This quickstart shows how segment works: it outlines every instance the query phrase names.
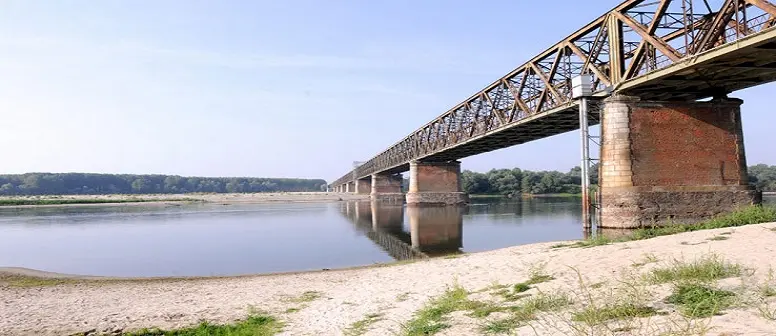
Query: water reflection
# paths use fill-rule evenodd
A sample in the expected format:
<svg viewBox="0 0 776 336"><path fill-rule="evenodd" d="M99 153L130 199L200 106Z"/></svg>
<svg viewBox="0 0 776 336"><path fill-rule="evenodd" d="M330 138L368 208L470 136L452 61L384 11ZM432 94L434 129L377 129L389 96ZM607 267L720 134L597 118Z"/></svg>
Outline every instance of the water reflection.
<svg viewBox="0 0 776 336"><path fill-rule="evenodd" d="M460 253L462 248L463 214L466 208L454 207L418 208L411 207L406 208L401 204L395 204L371 202L350 202L342 204L341 211L351 222L373 242L395 259L402 260ZM409 230L405 227L405 211L408 218Z"/></svg>

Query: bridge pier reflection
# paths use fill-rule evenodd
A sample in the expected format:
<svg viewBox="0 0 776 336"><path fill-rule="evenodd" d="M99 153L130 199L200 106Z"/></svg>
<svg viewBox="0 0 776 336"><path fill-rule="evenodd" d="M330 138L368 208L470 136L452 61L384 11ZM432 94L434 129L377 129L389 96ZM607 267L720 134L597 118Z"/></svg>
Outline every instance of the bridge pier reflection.
<svg viewBox="0 0 776 336"><path fill-rule="evenodd" d="M408 212L410 227L412 246L430 256L444 255L459 252L462 245L463 208L457 207L428 207L424 208L414 207L408 207Z"/></svg>
<svg viewBox="0 0 776 336"><path fill-rule="evenodd" d="M424 258L455 253L459 253L462 246L462 239L463 209L458 207L406 208L409 219L409 233L405 229L405 208L401 202L391 203L371 201L373 202L345 202L341 207L341 213L371 240L395 259L399 260Z"/></svg>

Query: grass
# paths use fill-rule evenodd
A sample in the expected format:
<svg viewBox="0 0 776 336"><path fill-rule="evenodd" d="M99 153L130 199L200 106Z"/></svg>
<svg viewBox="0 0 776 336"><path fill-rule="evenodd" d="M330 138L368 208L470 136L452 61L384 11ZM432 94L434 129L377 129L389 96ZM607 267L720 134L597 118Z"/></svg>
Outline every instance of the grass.
<svg viewBox="0 0 776 336"><path fill-rule="evenodd" d="M697 318L708 317L720 314L721 311L731 305L731 299L735 294L731 292L711 288L704 285L691 283L676 285L672 294L665 299L666 303L675 304L679 306L679 310L685 317Z"/></svg>
<svg viewBox="0 0 776 336"><path fill-rule="evenodd" d="M457 285L452 288L447 289L443 295L428 302L425 306L415 313L414 317L403 327L403 334L408 336L423 335L433 335L451 326L446 323L449 314L455 311L466 310L472 307L472 302L468 298L468 292L463 288Z"/></svg>
<svg viewBox="0 0 776 336"><path fill-rule="evenodd" d="M409 292L405 292L396 296L396 300L397 302L401 302L406 301L409 297L411 293Z"/></svg>
<svg viewBox="0 0 776 336"><path fill-rule="evenodd" d="M518 283L513 286L512 290L512 294L522 293L531 289L531 285L533 285L554 280L552 276L534 272L533 273L530 279L524 282Z"/></svg>
<svg viewBox="0 0 776 336"><path fill-rule="evenodd" d="M640 267L651 263L655 263L659 261L659 260L654 254L648 253L644 253L642 261L631 264L632 267Z"/></svg>
<svg viewBox="0 0 776 336"><path fill-rule="evenodd" d="M651 283L656 284L680 281L694 281L709 282L720 279L743 275L744 267L738 264L730 263L713 254L708 256L703 257L692 262L685 262L674 260L670 265L653 269L647 277Z"/></svg>
<svg viewBox="0 0 776 336"><path fill-rule="evenodd" d="M301 310L301 308L295 307L291 307L293 308L289 308L284 311L284 312L288 314L289 313L293 313L297 312Z"/></svg>
<svg viewBox="0 0 776 336"><path fill-rule="evenodd" d="M100 204L131 203L154 202L192 202L200 200L189 198L152 199L134 198L128 198L124 199L0 199L0 206L15 206L38 205L57 205L80 204Z"/></svg>
<svg viewBox="0 0 776 336"><path fill-rule="evenodd" d="M618 242L623 242L647 239L662 236L694 231L734 227L742 226L752 224L756 224L776 221L776 208L768 206L749 206L714 218L706 221L693 224L678 224L666 226L643 228L637 229L628 235L616 238L610 238L601 235L597 235L587 239L570 244L558 244L551 247L553 248L568 247L582 247L584 248L605 245Z"/></svg>
<svg viewBox="0 0 776 336"><path fill-rule="evenodd" d="M358 336L362 335L368 331L370 326L378 321L382 320L383 314L379 313L367 314L363 319L362 319L351 324L344 332L344 336Z"/></svg>
<svg viewBox="0 0 776 336"><path fill-rule="evenodd" d="M481 326L481 331L490 334L495 334L508 332L514 329L527 324L532 320L536 319L536 314L541 312L556 311L572 304L572 300L566 295L562 293L552 294L541 293L538 295L527 299L523 304L505 308L511 312L509 317L488 321Z"/></svg>
<svg viewBox="0 0 776 336"><path fill-rule="evenodd" d="M662 313L652 307L633 304L629 303L622 304L606 305L602 307L594 307L588 306L583 310L573 314L572 320L585 323L589 325L596 325L613 320L619 320L635 318L649 317L661 314Z"/></svg>
<svg viewBox="0 0 776 336"><path fill-rule="evenodd" d="M321 298L323 294L321 292L313 291L306 291L299 296L297 297L287 297L282 299L282 301L286 302L297 303L304 303L313 301L318 299Z"/></svg>
<svg viewBox="0 0 776 336"><path fill-rule="evenodd" d="M4 284L10 287L27 288L53 286L77 282L75 280L70 279L54 278L34 277L19 275L0 275L0 285Z"/></svg>
<svg viewBox="0 0 776 336"><path fill-rule="evenodd" d="M713 237L707 239L707 240L714 241L721 241L730 239L730 237L728 236L722 235L718 235Z"/></svg>
<svg viewBox="0 0 776 336"><path fill-rule="evenodd" d="M144 329L136 332L124 333L125 336L266 336L278 334L284 325L273 317L265 315L253 315L244 320L231 324L219 325L202 322L198 325L194 327L171 330L151 329Z"/></svg>

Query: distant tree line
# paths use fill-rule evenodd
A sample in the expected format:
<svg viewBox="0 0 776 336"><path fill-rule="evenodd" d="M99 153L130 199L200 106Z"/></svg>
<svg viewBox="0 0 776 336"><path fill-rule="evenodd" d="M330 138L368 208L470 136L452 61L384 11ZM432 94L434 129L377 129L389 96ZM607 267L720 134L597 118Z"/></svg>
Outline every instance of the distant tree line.
<svg viewBox="0 0 776 336"><path fill-rule="evenodd" d="M54 195L87 194L136 194L159 193L183 193L202 192L225 193L271 192L289 191L289 192L325 190L326 181L318 179L258 178L232 178L186 177L171 175L96 174L80 173L29 173L16 175L0 175L0 195Z"/></svg>
<svg viewBox="0 0 776 336"><path fill-rule="evenodd" d="M565 173L557 171L536 171L522 170L518 168L510 169L494 169L484 173L474 172L466 170L462 172L461 178L464 191L470 194L498 194L507 195L530 194L552 194L563 193L576 194L581 192L581 167L575 167ZM776 191L776 166L769 166L762 163L749 168L750 182L762 191ZM596 186L598 182L598 165L593 165L590 172L591 183Z"/></svg>
<svg viewBox="0 0 776 336"><path fill-rule="evenodd" d="M500 194L505 195L532 194L554 194L563 193L576 194L581 192L581 167L575 167L565 173L557 171L536 171L522 170L518 168L508 169L493 169L486 173L473 172L467 170L463 171L461 176L463 190L470 194ZM597 184L598 169L596 164L590 170L591 183Z"/></svg>
<svg viewBox="0 0 776 336"><path fill-rule="evenodd" d="M750 166L748 170L750 182L756 186L759 190L772 192L776 191L776 165L771 166L763 164L757 164L759 165Z"/></svg>

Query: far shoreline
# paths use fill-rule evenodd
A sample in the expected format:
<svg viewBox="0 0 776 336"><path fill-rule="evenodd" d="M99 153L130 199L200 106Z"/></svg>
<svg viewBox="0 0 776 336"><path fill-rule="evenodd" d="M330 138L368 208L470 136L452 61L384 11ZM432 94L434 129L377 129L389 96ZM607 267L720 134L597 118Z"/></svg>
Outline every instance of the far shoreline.
<svg viewBox="0 0 776 336"><path fill-rule="evenodd" d="M249 204L290 203L307 203L364 200L369 199L369 195L362 195L326 192L279 192L277 193L231 193L195 194L119 194L97 195L48 195L26 196L8 196L0 197L0 209L56 208L61 207L130 206L164 206L190 204L217 204L226 205ZM40 204L12 204L21 203L42 203Z"/></svg>

